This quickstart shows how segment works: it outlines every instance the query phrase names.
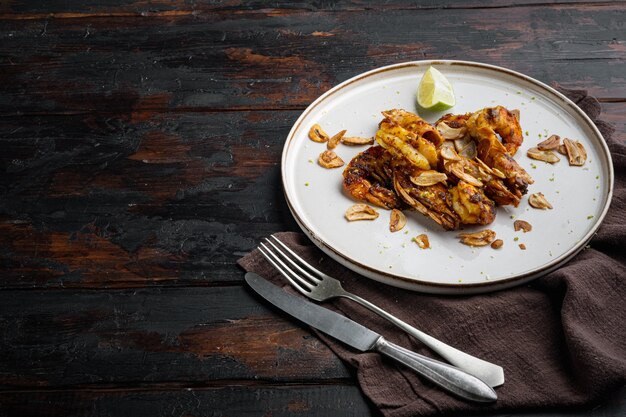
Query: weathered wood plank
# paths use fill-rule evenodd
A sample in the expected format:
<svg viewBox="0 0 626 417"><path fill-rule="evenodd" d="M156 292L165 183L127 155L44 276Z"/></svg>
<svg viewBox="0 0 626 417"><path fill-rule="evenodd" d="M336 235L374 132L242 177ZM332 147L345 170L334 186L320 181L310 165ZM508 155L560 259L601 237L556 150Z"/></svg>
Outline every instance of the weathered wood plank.
<svg viewBox="0 0 626 417"><path fill-rule="evenodd" d="M210 388L206 389L194 387L182 390L149 390L73 391L22 393L0 393L0 416L24 416L40 414L44 408L48 417L77 417L96 416L100 417L113 416L117 417L145 415L154 417L163 416L252 416L256 415L325 417L330 416L346 417L375 415L357 387L341 386L295 386L273 387L226 386L219 388Z"/></svg>
<svg viewBox="0 0 626 417"><path fill-rule="evenodd" d="M337 83L361 72L383 65L416 59L443 58L476 60L515 69L546 82L555 81L590 90L593 95L608 98L626 98L623 23L626 19L626 8L616 5L557 7L524 7L507 14L507 26L502 26L502 9L447 9L445 21L433 26L439 10L392 10L384 13L374 10L359 12L299 12L285 15L262 11L239 13L203 13L154 17L113 17L74 19L5 20L0 23L0 81L3 93L0 97L0 112L9 114L53 112L130 112L140 110L196 109L300 108Z"/></svg>
<svg viewBox="0 0 626 417"><path fill-rule="evenodd" d="M200 383L223 380L316 381L343 379L350 377L348 370L329 349L296 322L287 321L271 311L245 288L238 287L104 291L0 291L0 389L27 387L50 387L71 385L176 382Z"/></svg>
<svg viewBox="0 0 626 417"><path fill-rule="evenodd" d="M226 416L270 415L274 417L285 416L304 416L317 417L338 416L343 417L373 415L373 412L356 386L301 386L267 387L226 386L219 388L204 389L195 387L177 391L171 390L86 391L19 393L0 393L0 415L37 415L45 408L48 417L96 416L100 417L111 416L115 417L145 415L156 417L161 416L194 416L209 415L217 417Z"/></svg>
<svg viewBox="0 0 626 417"><path fill-rule="evenodd" d="M281 387L231 386L212 388L189 387L185 389L132 389L13 392L0 392L0 416L20 416L39 415L44 408L48 417L83 417L92 416L105 417L109 416L116 417L147 415L154 417L165 416L194 416L209 415L217 417L270 415L274 417L287 416L325 417L330 416L342 417L378 415L356 386L335 385L331 386L285 386ZM626 412L626 388L612 394L606 403L592 408L560 412L514 413L518 417L612 417L622 415Z"/></svg>
<svg viewBox="0 0 626 417"><path fill-rule="evenodd" d="M0 145L0 270L0 415L209 415L368 415L370 411L355 386L351 374L329 351L298 324L277 317L240 286L204 288L154 288L138 290L57 290L68 287L84 288L209 285L241 282L235 260L270 232L295 228L281 197L277 165L284 137L300 110L327 88L355 74L380 65L421 58L453 58L478 60L514 68L547 82L558 81L568 87L589 88L593 94L618 102L602 104L623 137L626 128L624 61L624 3L533 6L538 0L523 0L523 7L512 7L512 1L428 1L408 6L399 2L379 4L362 1L324 2L174 2L121 0L102 5L92 1L30 2L19 1L1 3L0 9ZM592 410L594 416L622 415L626 406L622 390L609 405ZM293 109L285 112L190 113L204 110ZM431 25L441 8L449 8L445 24Z"/></svg>
<svg viewBox="0 0 626 417"><path fill-rule="evenodd" d="M87 115L6 119L0 125L0 141L3 151L0 161L6 171L0 178L0 268L0 287L102 287L158 285L206 285L211 282L242 279L234 261L256 246L260 238L277 231L295 228L280 189L279 163L285 136L299 112L248 113L176 114L157 114L101 119Z"/></svg>
<svg viewBox="0 0 626 417"><path fill-rule="evenodd" d="M287 208L280 187L279 164L284 138L300 112L257 112L137 114L103 120L87 115L4 118L0 126L1 165L5 172L0 178L0 288L98 288L187 285L199 286L242 281L241 271L234 265L237 259L255 247L262 238L277 231L298 230ZM604 118L616 125L618 140L626 140L626 103L603 103Z"/></svg>
<svg viewBox="0 0 626 417"><path fill-rule="evenodd" d="M0 12L15 18L40 18L41 15L50 17L54 16L62 18L77 18L87 15L124 15L135 14L152 15L162 13L170 13L191 11L196 13L201 12L239 12L255 10L265 10L274 13L300 11L333 11L396 10L452 9L457 8L497 8L545 5L545 0L521 0L516 1L506 0L422 0L418 2L390 1L347 0L337 1L320 0L312 1L252 1L248 0L230 1L219 1L192 3L181 1L154 1L146 2L139 0L123 0L109 1L104 4L100 4L76 0L57 3L12 0L0 5ZM562 0L553 3L561 6L579 3L583 4L606 3L606 0Z"/></svg>

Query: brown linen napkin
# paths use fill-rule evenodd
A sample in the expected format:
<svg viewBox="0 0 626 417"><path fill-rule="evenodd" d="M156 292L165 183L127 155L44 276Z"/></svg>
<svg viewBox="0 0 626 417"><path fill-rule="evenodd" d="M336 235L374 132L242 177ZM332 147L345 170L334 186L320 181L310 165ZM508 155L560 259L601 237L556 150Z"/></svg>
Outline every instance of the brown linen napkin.
<svg viewBox="0 0 626 417"><path fill-rule="evenodd" d="M497 403L484 405L465 402L445 393L410 370L372 353L359 353L318 332L318 336L342 359L356 369L359 383L363 391L384 415L390 417L459 413L543 409L587 405L626 382L626 254L624 243L626 239L626 146L612 139L613 128L598 119L601 105L584 91L560 89L591 117L604 135L612 154L616 178L612 205L601 227L589 247L560 269L527 285L488 294L452 297L421 294L384 285L357 275L324 255L304 235L290 232L276 234L280 239L321 270L341 280L347 290L356 293L423 331L470 354L504 366L506 383L496 390L499 397ZM394 342L428 356L436 355L381 318L348 300L336 300L324 304L369 327ZM239 264L248 271L254 271L280 285L286 283L256 250L239 260Z"/></svg>

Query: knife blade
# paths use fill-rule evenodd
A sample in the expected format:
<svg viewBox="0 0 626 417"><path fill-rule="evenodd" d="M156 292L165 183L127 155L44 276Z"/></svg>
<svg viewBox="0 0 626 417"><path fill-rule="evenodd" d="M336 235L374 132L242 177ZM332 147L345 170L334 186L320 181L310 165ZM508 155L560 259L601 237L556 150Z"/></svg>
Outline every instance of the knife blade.
<svg viewBox="0 0 626 417"><path fill-rule="evenodd" d="M249 272L245 276L246 281L251 288L272 304L301 321L360 351L375 351L393 359L412 369L432 382L452 393L464 399L479 402L492 402L497 400L497 394L489 385L477 378L455 367L418 354L388 341L381 335L340 314L290 294L255 273Z"/></svg>

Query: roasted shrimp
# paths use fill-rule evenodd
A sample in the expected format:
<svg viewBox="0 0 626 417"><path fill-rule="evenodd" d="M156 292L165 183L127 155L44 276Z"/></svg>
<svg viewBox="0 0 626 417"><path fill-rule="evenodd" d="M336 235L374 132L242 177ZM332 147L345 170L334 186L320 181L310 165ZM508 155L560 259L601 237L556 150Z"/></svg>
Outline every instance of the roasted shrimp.
<svg viewBox="0 0 626 417"><path fill-rule="evenodd" d="M502 140L502 144L510 156L514 156L523 141L523 136L518 117L515 113L511 112L502 106L498 106L491 108L485 108L472 114L466 123L470 134L474 137L485 135L494 136L498 134Z"/></svg>
<svg viewBox="0 0 626 417"><path fill-rule="evenodd" d="M400 109L393 109L382 112L386 119L413 133L418 137L422 137L430 142L437 147L440 146L444 139L442 137L435 127L430 124L416 114Z"/></svg>
<svg viewBox="0 0 626 417"><path fill-rule="evenodd" d="M413 113L398 109L395 109L382 112L385 118L379 125L380 129L384 130L394 126L408 132L412 135L408 142L423 155L428 161L432 169L436 167L438 161L437 148L443 141L443 139L437 130L430 124L417 115Z"/></svg>
<svg viewBox="0 0 626 417"><path fill-rule="evenodd" d="M516 207L519 205L520 197L510 191L504 183L502 178L496 175L493 170L479 160L472 160L462 157L457 161L443 161L440 166L440 170L446 174L451 183L455 184L461 180L478 187L482 187L486 196L493 200L499 205L512 205Z"/></svg>
<svg viewBox="0 0 626 417"><path fill-rule="evenodd" d="M466 124L468 131L477 144L477 155L487 166L502 173L504 177L504 182L509 190L519 198L527 192L528 185L534 182L530 176L512 157L508 149L514 153L521 144L523 139L518 119L515 115L501 106L486 108L471 115ZM498 138L497 133L502 139L502 143ZM510 126L504 126L508 122Z"/></svg>
<svg viewBox="0 0 626 417"><path fill-rule="evenodd" d="M530 176L509 154L490 129L486 128L482 128L474 130L473 137L477 142L478 157L488 166L493 169L497 170L503 174L505 178L504 181L510 191L519 197L523 196L527 191L527 187L534 182Z"/></svg>
<svg viewBox="0 0 626 417"><path fill-rule="evenodd" d="M476 187L463 181L459 181L456 186L451 187L449 190L451 197L452 208L460 218L461 223L466 224L477 224L484 225L492 223L495 219L496 214L494 202L487 197L480 188Z"/></svg>
<svg viewBox="0 0 626 417"><path fill-rule="evenodd" d="M401 201L393 190L391 161L392 157L390 153L380 146L373 146L355 156L346 167L343 173L343 187L346 192L359 201L365 201L380 207L390 209L402 207Z"/></svg>
<svg viewBox="0 0 626 417"><path fill-rule="evenodd" d="M471 113L459 115L456 115L448 113L435 122L434 124L440 134L444 139L449 140L461 139L466 136L467 132L467 126L466 128L467 121L471 115Z"/></svg>
<svg viewBox="0 0 626 417"><path fill-rule="evenodd" d="M437 150L433 144L422 137L418 137L415 133L409 131L389 120L385 119L380 124L376 136L376 140L380 145L384 147L395 157L404 157L421 169L427 169L436 167L438 162Z"/></svg>
<svg viewBox="0 0 626 417"><path fill-rule="evenodd" d="M458 216L451 208L452 204L451 196L448 192L447 187L441 182L427 186L418 186L411 179L411 177L417 177L424 171L402 158L393 158L392 163L394 188L399 196L412 208L424 215L429 217L449 231L459 228L460 220Z"/></svg>
<svg viewBox="0 0 626 417"><path fill-rule="evenodd" d="M462 224L487 225L495 220L495 205L518 205L532 179L511 156L522 143L521 129L517 115L500 106L462 115L446 114L432 126L416 114L398 109L384 111L375 139L380 146L375 146L357 155L344 171L344 190L358 200L364 201L386 208L399 208L408 206L430 218L448 230L458 229Z"/></svg>
<svg viewBox="0 0 626 417"><path fill-rule="evenodd" d="M394 186L397 193L407 204L419 212L429 217L446 229L451 230L458 229L461 224L489 224L495 220L495 203L488 198L480 187L476 187L462 180L449 188L442 182L427 186L419 186L414 179L420 175L421 170L411 166L405 161L394 159L392 163L394 179Z"/></svg>
<svg viewBox="0 0 626 417"><path fill-rule="evenodd" d="M483 184L485 195L494 201L499 205L512 205L517 207L520 201L521 196L510 191L505 184L503 180L504 174L499 172L499 176L490 168L477 158L477 150L474 148L474 157L469 158L469 152L462 152L469 147L468 142L475 145L475 141L471 138L466 125L472 113L460 115L446 114L434 124L445 139L454 143L454 148L458 151L459 163L449 164L446 165L444 160L440 161L440 170L445 172L454 184L468 175L478 180ZM455 172L452 172L453 167Z"/></svg>
<svg viewBox="0 0 626 417"><path fill-rule="evenodd" d="M462 156L473 160L476 156L476 144L469 134L466 125L467 121L471 114L460 115L446 114L435 123L437 129L443 138L447 141L452 141L457 152Z"/></svg>

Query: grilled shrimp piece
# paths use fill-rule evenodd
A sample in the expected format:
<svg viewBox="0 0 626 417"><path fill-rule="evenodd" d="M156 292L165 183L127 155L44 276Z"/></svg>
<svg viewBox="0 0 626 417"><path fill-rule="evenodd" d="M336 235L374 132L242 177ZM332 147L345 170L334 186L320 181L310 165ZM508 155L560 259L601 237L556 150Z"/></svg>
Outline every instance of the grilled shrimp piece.
<svg viewBox="0 0 626 417"><path fill-rule="evenodd" d="M508 205L518 206L521 200L521 196L515 194L508 190L508 189L500 179L496 178L493 178L485 183L484 191L485 195L492 199L496 203L501 206Z"/></svg>
<svg viewBox="0 0 626 417"><path fill-rule="evenodd" d="M352 159L343 172L343 187L345 191L359 201L364 201L386 209L401 208L402 202L393 190L391 161L392 157L390 153L380 146L373 146L359 154Z"/></svg>
<svg viewBox="0 0 626 417"><path fill-rule="evenodd" d="M416 149L428 160L431 168L436 168L438 160L437 147L443 143L443 139L436 129L416 114L399 109L394 109L382 112L385 118L379 125L381 130L399 129L409 133L408 141L411 146Z"/></svg>
<svg viewBox="0 0 626 417"><path fill-rule="evenodd" d="M390 121L413 133L418 137L422 137L432 143L437 147L440 146L444 139L435 127L427 122L416 114L400 109L393 109L382 112L383 116Z"/></svg>
<svg viewBox="0 0 626 417"><path fill-rule="evenodd" d="M442 122L446 124L447 127L453 129L457 129L464 133L466 132L466 125L467 121L472 114L473 113L469 113L460 115L456 115L449 113L443 116L438 120L434 124L438 131L444 139L455 139L451 137L450 138L446 138L442 131L443 130L445 131L446 127L440 126Z"/></svg>
<svg viewBox="0 0 626 417"><path fill-rule="evenodd" d="M530 175L510 156L503 145L498 140L492 130L488 128L481 128L473 130L472 137L477 141L477 147L478 157L488 166L501 172L505 177L504 182L509 190L519 198L526 194L528 185L532 184L534 181Z"/></svg>
<svg viewBox="0 0 626 417"><path fill-rule="evenodd" d="M496 218L495 203L486 196L480 187L476 187L462 180L452 187L448 188L442 183L426 186L417 186L410 177L417 177L422 171L406 161L395 159L392 161L394 184L396 191L407 204L419 212L429 217L448 230L458 229L461 224L479 224L484 225L492 223Z"/></svg>
<svg viewBox="0 0 626 417"><path fill-rule="evenodd" d="M504 176L504 182L508 189L519 199L527 192L528 185L534 182L528 173L512 158L507 149L507 145L515 152L522 142L521 128L516 117L501 106L493 108L486 108L471 115L467 121L467 128L472 138L476 141L478 157L489 167L500 171ZM508 128L494 127L488 123L490 119L496 120L494 126L499 126L506 119L513 125ZM499 141L496 132L503 138L504 144Z"/></svg>
<svg viewBox="0 0 626 417"><path fill-rule="evenodd" d="M418 186L411 181L411 177L417 177L423 170L415 166L405 159L401 158L394 158L391 163L393 172L393 181L394 187L399 196L412 208L424 215L429 217L448 230L458 229L460 222L459 216L451 209L452 203L451 196L444 184L438 183L428 186Z"/></svg>
<svg viewBox="0 0 626 417"><path fill-rule="evenodd" d="M496 137L496 132L502 140L502 144L510 156L514 156L517 150L523 141L522 130L517 116L502 106L498 106L491 108L485 108L472 114L467 122L467 126L472 137L476 137L480 135L487 135ZM479 135L479 130L485 129Z"/></svg>
<svg viewBox="0 0 626 417"><path fill-rule="evenodd" d="M475 187L467 182L461 180L454 186L449 189L453 209L460 218L461 223L466 224L477 224L484 225L492 223L495 219L496 214L494 202L487 197L480 188Z"/></svg>
<svg viewBox="0 0 626 417"><path fill-rule="evenodd" d="M475 160L471 160L461 157L459 161L448 161L440 165L440 170L447 174L449 180L454 184L463 180L467 183L471 183L472 185L482 187L485 195L499 205L512 205L516 207L519 205L520 197L513 193L507 188L502 179L495 175L491 169L483 164L483 166Z"/></svg>
<svg viewBox="0 0 626 417"><path fill-rule="evenodd" d="M462 179L458 176L458 171L452 172L451 167L461 169L463 173L477 179L483 183L485 195L494 201L499 205L512 205L516 207L519 205L521 195L517 195L510 191L500 177L496 176L490 168L482 166L474 159L469 159L459 155L461 160L460 163L447 165L440 162L440 170L444 171L452 182L455 183ZM435 123L435 125L445 138L450 140L459 141L472 140L470 136L466 124L472 113L461 115L446 114Z"/></svg>
<svg viewBox="0 0 626 417"><path fill-rule="evenodd" d="M380 145L384 147L395 157L404 157L421 169L436 168L438 161L438 157L436 148L433 144L422 137L420 137L389 120L385 119L379 125L379 129L376 135L376 140Z"/></svg>

